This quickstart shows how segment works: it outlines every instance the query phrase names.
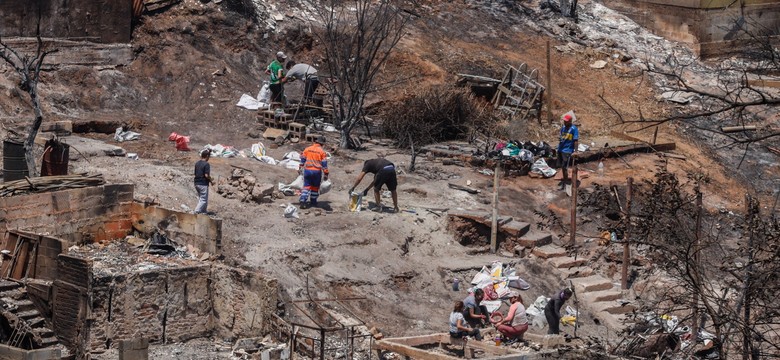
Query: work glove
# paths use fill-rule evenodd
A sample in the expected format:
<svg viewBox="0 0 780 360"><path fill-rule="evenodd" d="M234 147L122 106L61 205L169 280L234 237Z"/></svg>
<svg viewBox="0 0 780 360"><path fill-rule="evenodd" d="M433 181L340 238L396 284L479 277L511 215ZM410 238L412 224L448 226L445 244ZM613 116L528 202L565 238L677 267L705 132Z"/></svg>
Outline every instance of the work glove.
<svg viewBox="0 0 780 360"><path fill-rule="evenodd" d="M324 177L324 181L327 181L329 179L329 175L327 174L325 174Z"/></svg>

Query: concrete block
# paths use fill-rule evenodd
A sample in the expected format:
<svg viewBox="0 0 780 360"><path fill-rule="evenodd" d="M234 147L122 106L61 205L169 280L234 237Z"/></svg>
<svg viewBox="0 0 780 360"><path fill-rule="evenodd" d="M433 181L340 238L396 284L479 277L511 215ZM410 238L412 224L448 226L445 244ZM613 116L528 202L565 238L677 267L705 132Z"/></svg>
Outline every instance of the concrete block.
<svg viewBox="0 0 780 360"><path fill-rule="evenodd" d="M547 260L548 262L556 268L567 268L580 267L588 261L582 258L577 259L567 256L561 257L555 257Z"/></svg>
<svg viewBox="0 0 780 360"><path fill-rule="evenodd" d="M567 253L565 249L555 245L550 244L542 246L532 248L532 254L542 259L548 259L556 257L560 257L567 256Z"/></svg>
<svg viewBox="0 0 780 360"><path fill-rule="evenodd" d="M623 294L621 291L613 290L604 290L602 291L596 291L584 293L582 294L581 299L582 299L589 303L604 302L614 301L623 298Z"/></svg>
<svg viewBox="0 0 780 360"><path fill-rule="evenodd" d="M605 302L593 303L592 308L597 312L605 312L614 315L618 315L630 313L636 310L636 306L627 302L615 301L608 301L610 302Z"/></svg>
<svg viewBox="0 0 780 360"><path fill-rule="evenodd" d="M579 294L596 291L600 291L612 289L614 285L611 280L605 278L599 275L593 275L588 277L578 278L572 279L575 289Z"/></svg>
<svg viewBox="0 0 780 360"><path fill-rule="evenodd" d="M559 269L562 273L564 279L577 278L586 277L590 276L595 272L592 268L585 266L578 266L580 267L563 268Z"/></svg>
<svg viewBox="0 0 780 360"><path fill-rule="evenodd" d="M500 231L505 232L508 236L517 237L522 236L528 232L530 228L530 224L520 221L514 220L500 227Z"/></svg>
<svg viewBox="0 0 780 360"><path fill-rule="evenodd" d="M552 243L552 235L548 233L543 232L534 230L530 230L530 231L519 238L518 242L519 244L526 247L534 247L547 245Z"/></svg>

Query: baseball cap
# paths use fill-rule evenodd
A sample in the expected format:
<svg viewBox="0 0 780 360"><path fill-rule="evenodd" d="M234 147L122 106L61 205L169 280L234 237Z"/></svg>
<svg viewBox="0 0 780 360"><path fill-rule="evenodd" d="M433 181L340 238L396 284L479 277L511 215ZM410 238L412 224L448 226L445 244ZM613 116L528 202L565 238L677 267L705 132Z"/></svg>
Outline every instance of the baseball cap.
<svg viewBox="0 0 780 360"><path fill-rule="evenodd" d="M276 53L276 57L279 58L285 59L288 57L281 51L280 51Z"/></svg>

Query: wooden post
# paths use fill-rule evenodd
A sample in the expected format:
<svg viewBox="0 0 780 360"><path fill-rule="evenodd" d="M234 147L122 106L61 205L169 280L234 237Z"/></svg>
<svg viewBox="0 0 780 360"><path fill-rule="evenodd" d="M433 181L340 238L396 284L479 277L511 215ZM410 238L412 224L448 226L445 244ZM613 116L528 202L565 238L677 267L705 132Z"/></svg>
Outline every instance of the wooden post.
<svg viewBox="0 0 780 360"><path fill-rule="evenodd" d="M628 176L627 183L627 196L625 212L626 214L626 229L623 238L623 258L621 284L623 290L628 290L628 268L630 260L630 250L629 245L631 221L631 208L632 196L633 178Z"/></svg>
<svg viewBox="0 0 780 360"><path fill-rule="evenodd" d="M656 126L654 130L653 139L652 144L655 145L657 140L658 130L658 126Z"/></svg>
<svg viewBox="0 0 780 360"><path fill-rule="evenodd" d="M696 211L697 211L695 235L695 243L693 251L694 270L693 272L696 282L700 279L699 257L701 230L702 204L702 194L699 192L696 199ZM692 302L692 320L691 343L695 343L698 337L699 325L698 308L699 298L698 289L695 285Z"/></svg>
<svg viewBox="0 0 780 360"><path fill-rule="evenodd" d="M551 124L553 123L552 95L551 74L551 51L550 42L548 39L546 43L547 57L547 101L548 119L548 123Z"/></svg>
<svg viewBox="0 0 780 360"><path fill-rule="evenodd" d="M493 193L492 210L491 233L491 252L496 253L498 248L497 239L498 217L498 199L499 179L500 161L497 161L494 173Z"/></svg>
<svg viewBox="0 0 780 360"><path fill-rule="evenodd" d="M572 175L569 180L572 182L571 189L571 195L572 199L571 204L571 228L570 245L573 246L575 245L576 227L577 224L576 219L577 203L578 177L578 170L576 160L573 153L572 156Z"/></svg>

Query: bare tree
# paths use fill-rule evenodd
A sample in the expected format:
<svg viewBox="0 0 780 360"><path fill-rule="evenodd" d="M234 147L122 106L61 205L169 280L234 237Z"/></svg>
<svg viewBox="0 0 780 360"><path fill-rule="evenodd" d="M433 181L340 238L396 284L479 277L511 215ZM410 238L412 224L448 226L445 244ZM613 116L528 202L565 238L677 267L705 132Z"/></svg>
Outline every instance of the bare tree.
<svg viewBox="0 0 780 360"><path fill-rule="evenodd" d="M34 142L43 121L43 115L37 88L40 78L41 68L47 55L57 51L55 50L46 50L40 34L40 11L39 11L36 37L37 39L37 49L34 55L21 53L11 48L0 38L0 59L2 59L17 72L20 78L19 88L28 93L34 113L34 118L25 129L26 135L24 142L25 156L28 169L30 176L35 176L38 172L33 152Z"/></svg>
<svg viewBox="0 0 780 360"><path fill-rule="evenodd" d="M644 270L656 276L655 285L642 296L643 307L659 314L675 314L680 316L680 327L686 325L696 330L699 326L714 334L714 346L724 359L735 352L746 358L758 354L762 357L780 357L780 303L776 295L780 286L780 222L771 214L760 214L757 200L748 195L744 216L709 214L702 209L698 178L682 182L673 174L661 169L655 178L640 184L634 189L632 207L631 240L653 266ZM593 193L584 196L581 203L582 208L604 211L605 204L614 201L612 189L597 187ZM621 232L627 225L624 218L604 227Z"/></svg>
<svg viewBox="0 0 780 360"><path fill-rule="evenodd" d="M325 50L326 65L333 80L329 85L331 90L330 95L334 106L333 115L341 134L339 147L348 148L352 131L363 119L363 108L366 97L372 90L373 81L404 34L404 30L411 18L411 12L402 9L399 2L388 1L356 0L346 1L334 0L320 2L317 12L325 28L319 36Z"/></svg>

